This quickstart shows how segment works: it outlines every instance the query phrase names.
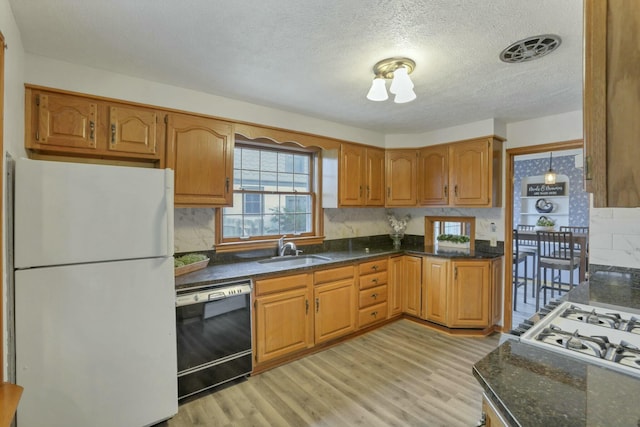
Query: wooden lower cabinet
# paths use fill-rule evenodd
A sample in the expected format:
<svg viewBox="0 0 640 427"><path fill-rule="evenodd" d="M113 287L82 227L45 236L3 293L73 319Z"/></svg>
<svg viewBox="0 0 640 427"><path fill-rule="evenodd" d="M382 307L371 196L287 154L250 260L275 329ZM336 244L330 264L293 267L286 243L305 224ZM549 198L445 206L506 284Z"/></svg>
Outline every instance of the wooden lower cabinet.
<svg viewBox="0 0 640 427"><path fill-rule="evenodd" d="M502 416L489 399L485 394L483 394L482 403L482 414L480 423L476 424L479 426L490 427L508 427L507 423Z"/></svg>
<svg viewBox="0 0 640 427"><path fill-rule="evenodd" d="M317 344L334 339L352 332L356 330L355 289L355 285L353 277L351 278L316 286L314 290L315 302L315 344Z"/></svg>
<svg viewBox="0 0 640 427"><path fill-rule="evenodd" d="M452 261L452 278L450 290L449 311L449 319L448 323L449 327L470 328L481 328L489 326L490 314L492 306L489 301L491 293L490 284L490 263L473 261Z"/></svg>
<svg viewBox="0 0 640 427"><path fill-rule="evenodd" d="M405 255L403 258L402 293L402 311L407 314L419 317L421 316L421 296L422 278L422 257Z"/></svg>
<svg viewBox="0 0 640 427"><path fill-rule="evenodd" d="M362 263L358 265L359 278L358 283L359 292L358 295L358 327L363 328L379 321L385 320L388 316L389 282L389 260L386 258Z"/></svg>
<svg viewBox="0 0 640 427"><path fill-rule="evenodd" d="M404 266L404 256L390 257L388 266L389 270L388 275L388 316L393 317L402 314L402 298Z"/></svg>
<svg viewBox="0 0 640 427"><path fill-rule="evenodd" d="M502 258L487 260L454 260L432 257L426 257L423 290L426 300L423 304L424 319L452 328L483 329L498 323L501 317L501 304L502 288L501 283Z"/></svg>
<svg viewBox="0 0 640 427"><path fill-rule="evenodd" d="M255 287L254 320L254 349L256 362L261 363L312 347L314 343L313 334L312 287L312 274L301 274L256 281Z"/></svg>
<svg viewBox="0 0 640 427"><path fill-rule="evenodd" d="M447 305L448 299L449 278L450 260L443 258L426 257L424 263L425 267L424 270L423 293L425 296L423 303L423 314L425 319L439 324L448 325L448 319L447 315L448 311Z"/></svg>

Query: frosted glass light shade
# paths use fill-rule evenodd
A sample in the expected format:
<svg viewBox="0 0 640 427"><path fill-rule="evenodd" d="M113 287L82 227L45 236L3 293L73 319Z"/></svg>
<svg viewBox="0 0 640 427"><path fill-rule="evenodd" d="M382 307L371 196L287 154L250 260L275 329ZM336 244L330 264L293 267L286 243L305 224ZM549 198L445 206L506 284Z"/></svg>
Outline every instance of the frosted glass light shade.
<svg viewBox="0 0 640 427"><path fill-rule="evenodd" d="M552 169L548 169L550 170L546 173L545 172L544 178L545 184L549 185L557 183L556 182L556 174Z"/></svg>
<svg viewBox="0 0 640 427"><path fill-rule="evenodd" d="M388 95L386 90L385 79L380 77L376 77L373 81L370 89L366 97L370 100L375 101L384 101L388 99Z"/></svg>
<svg viewBox="0 0 640 427"><path fill-rule="evenodd" d="M396 103L405 103L409 102L413 100L417 97L413 89L409 88L408 90L405 90L396 94L394 101Z"/></svg>
<svg viewBox="0 0 640 427"><path fill-rule="evenodd" d="M396 69L393 73L393 79L389 89L392 94L406 93L413 89L414 85L409 77L407 68L403 66Z"/></svg>

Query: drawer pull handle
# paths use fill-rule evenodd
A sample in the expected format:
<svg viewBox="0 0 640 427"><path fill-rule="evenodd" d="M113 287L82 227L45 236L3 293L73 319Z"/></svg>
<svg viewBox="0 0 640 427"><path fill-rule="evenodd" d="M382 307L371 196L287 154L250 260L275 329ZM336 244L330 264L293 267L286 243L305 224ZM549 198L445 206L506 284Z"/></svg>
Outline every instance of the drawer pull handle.
<svg viewBox="0 0 640 427"><path fill-rule="evenodd" d="M374 299L377 299L378 295L378 293L374 293L370 296Z"/></svg>
<svg viewBox="0 0 640 427"><path fill-rule="evenodd" d="M377 317L378 311L375 311L371 313L371 316L375 317L373 318Z"/></svg>
<svg viewBox="0 0 640 427"><path fill-rule="evenodd" d="M373 278L375 279L371 279L371 282L377 284L378 282L378 278Z"/></svg>

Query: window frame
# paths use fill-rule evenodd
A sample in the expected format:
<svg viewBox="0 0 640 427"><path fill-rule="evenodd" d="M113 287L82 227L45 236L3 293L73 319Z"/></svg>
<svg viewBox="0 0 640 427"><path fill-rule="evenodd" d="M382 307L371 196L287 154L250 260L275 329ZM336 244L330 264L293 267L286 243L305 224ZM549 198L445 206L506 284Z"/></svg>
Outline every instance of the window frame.
<svg viewBox="0 0 640 427"><path fill-rule="evenodd" d="M216 230L214 246L218 252L237 251L273 247L280 237L285 236L288 241L295 241L298 245L315 244L324 242L323 227L323 211L321 205L321 158L320 147L304 147L291 143L279 143L261 138L256 141L236 134L236 146L296 154L304 153L309 155L309 177L310 183L309 192L285 191L258 191L252 190L242 191L241 194L257 194L266 195L273 194L310 195L311 231L304 233L288 233L280 235L266 235L242 237L223 237L223 229L224 225L223 208L216 209L215 216L215 224ZM232 191L236 193L235 187Z"/></svg>

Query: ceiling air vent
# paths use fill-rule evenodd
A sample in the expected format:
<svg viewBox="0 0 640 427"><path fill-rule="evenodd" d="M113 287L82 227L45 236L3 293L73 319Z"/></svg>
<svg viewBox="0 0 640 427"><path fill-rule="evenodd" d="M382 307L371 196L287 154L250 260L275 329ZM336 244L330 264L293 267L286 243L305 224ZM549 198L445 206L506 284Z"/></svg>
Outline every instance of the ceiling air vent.
<svg viewBox="0 0 640 427"><path fill-rule="evenodd" d="M555 50L561 43L561 38L556 35L541 35L532 37L531 37L518 41L509 46L500 53L500 58L503 62L510 63L517 63L529 61L539 58Z"/></svg>

